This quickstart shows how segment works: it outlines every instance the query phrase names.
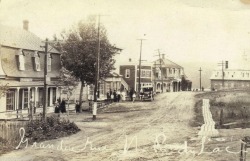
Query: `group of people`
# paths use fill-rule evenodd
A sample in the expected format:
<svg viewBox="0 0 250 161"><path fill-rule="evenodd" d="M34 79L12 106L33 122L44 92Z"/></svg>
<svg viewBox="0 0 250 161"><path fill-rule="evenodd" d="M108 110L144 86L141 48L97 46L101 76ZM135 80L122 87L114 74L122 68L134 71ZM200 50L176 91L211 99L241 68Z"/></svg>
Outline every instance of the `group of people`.
<svg viewBox="0 0 250 161"><path fill-rule="evenodd" d="M111 103L114 102L120 102L121 98L121 92L119 91L114 90L113 93L111 89L108 93L107 91L107 98Z"/></svg>
<svg viewBox="0 0 250 161"><path fill-rule="evenodd" d="M55 113L66 113L66 104L65 99L62 99L62 102L61 99L60 98L56 100L58 101L55 102Z"/></svg>

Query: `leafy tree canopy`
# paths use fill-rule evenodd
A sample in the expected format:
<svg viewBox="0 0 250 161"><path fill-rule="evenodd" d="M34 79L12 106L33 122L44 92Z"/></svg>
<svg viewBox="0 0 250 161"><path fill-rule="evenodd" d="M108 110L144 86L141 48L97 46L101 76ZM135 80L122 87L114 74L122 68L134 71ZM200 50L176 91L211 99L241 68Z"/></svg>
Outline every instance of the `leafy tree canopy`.
<svg viewBox="0 0 250 161"><path fill-rule="evenodd" d="M62 62L64 67L68 70L72 72L71 74L77 78L82 82L90 83L94 83L95 77L97 51L98 49L98 29L94 20L89 19L87 22L81 21L75 26L70 29L70 30L62 32L63 43L60 43L60 49L62 52ZM101 24L100 29L100 77L102 78L106 76L114 67L115 59L114 61L113 56L120 50L110 43L107 36L106 29Z"/></svg>

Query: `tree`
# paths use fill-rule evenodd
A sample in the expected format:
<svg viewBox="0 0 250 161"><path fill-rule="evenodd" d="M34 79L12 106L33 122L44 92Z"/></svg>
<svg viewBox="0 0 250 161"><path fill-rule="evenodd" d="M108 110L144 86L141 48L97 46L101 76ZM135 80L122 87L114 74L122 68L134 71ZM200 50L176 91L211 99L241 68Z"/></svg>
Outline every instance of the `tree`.
<svg viewBox="0 0 250 161"><path fill-rule="evenodd" d="M90 19L86 22L81 21L71 29L67 31L62 32L63 43L60 43L60 49L62 52L62 64L67 70L71 71L74 76L80 80L81 84L80 96L79 101L81 106L82 101L82 97L83 87L86 84L90 84L94 83L96 75L96 60L98 40L98 29L94 26L96 26L96 22ZM110 43L108 39L106 30L104 26L100 26L100 78L104 78L110 71L114 69L114 65L115 61L112 57L120 50Z"/></svg>
<svg viewBox="0 0 250 161"><path fill-rule="evenodd" d="M71 74L73 73L69 71L63 67L60 71L60 75L58 81L56 82L58 86L59 84L60 86L61 87L63 92L65 92L66 95L67 93L68 110L69 108L69 100L73 93L73 92L78 84L78 82L79 82L77 78L76 78ZM69 113L69 110L68 111Z"/></svg>
<svg viewBox="0 0 250 161"><path fill-rule="evenodd" d="M6 84L4 85L0 83L0 98L4 96L5 96L6 93L8 89L8 84Z"/></svg>

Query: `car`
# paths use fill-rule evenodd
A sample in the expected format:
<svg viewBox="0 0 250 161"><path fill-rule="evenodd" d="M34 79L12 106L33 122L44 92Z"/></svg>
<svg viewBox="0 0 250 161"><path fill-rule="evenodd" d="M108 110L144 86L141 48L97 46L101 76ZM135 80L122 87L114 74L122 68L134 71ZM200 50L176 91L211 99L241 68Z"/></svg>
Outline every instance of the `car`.
<svg viewBox="0 0 250 161"><path fill-rule="evenodd" d="M153 87L146 87L148 88L143 88L142 91L142 98L143 102L145 100L150 100L150 101L154 100L154 96Z"/></svg>

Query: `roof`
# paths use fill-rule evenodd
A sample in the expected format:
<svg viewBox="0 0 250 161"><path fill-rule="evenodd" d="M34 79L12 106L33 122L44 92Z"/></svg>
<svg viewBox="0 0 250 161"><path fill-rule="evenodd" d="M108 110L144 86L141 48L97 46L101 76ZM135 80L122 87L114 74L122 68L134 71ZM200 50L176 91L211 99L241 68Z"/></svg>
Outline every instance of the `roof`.
<svg viewBox="0 0 250 161"><path fill-rule="evenodd" d="M183 67L173 62L168 59L162 59L162 66L174 68L183 68ZM156 63L158 66L160 63L159 59L153 62Z"/></svg>
<svg viewBox="0 0 250 161"><path fill-rule="evenodd" d="M45 48L41 46L43 46L46 44L40 38L31 32L20 28L9 27L1 25L0 26L0 44L4 46L29 50L40 51L44 52ZM51 53L59 53L58 51L50 46L48 47Z"/></svg>

